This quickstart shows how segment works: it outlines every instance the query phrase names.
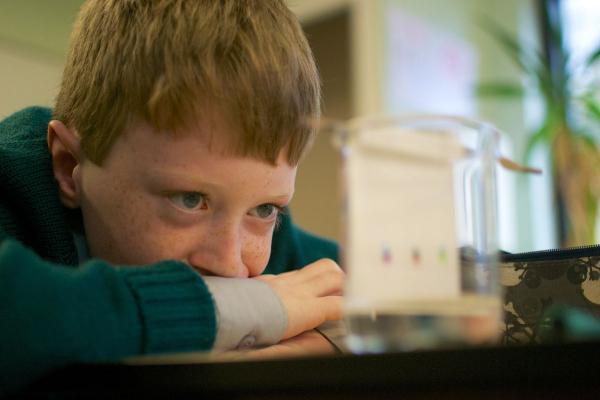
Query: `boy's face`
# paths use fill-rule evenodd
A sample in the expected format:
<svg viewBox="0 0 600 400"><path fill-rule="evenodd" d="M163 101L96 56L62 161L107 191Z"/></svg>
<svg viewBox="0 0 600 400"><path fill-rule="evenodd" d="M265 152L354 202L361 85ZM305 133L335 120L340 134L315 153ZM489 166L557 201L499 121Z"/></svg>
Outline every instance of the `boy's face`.
<svg viewBox="0 0 600 400"><path fill-rule="evenodd" d="M271 242L279 208L286 206L291 199L294 191L296 167L289 166L280 153L276 167L256 159L225 155L222 150L227 147L222 137L229 137L227 124L217 120L209 126L202 125L181 135L171 135L155 132L149 125L141 123L134 125L127 134L116 141L101 167L84 160L74 174L80 206L82 210L87 239L91 255L118 264L147 264L166 259L184 260L202 273L230 277L246 277L259 275L267 264L270 254ZM210 128L212 133L209 150L208 135L204 134Z"/></svg>

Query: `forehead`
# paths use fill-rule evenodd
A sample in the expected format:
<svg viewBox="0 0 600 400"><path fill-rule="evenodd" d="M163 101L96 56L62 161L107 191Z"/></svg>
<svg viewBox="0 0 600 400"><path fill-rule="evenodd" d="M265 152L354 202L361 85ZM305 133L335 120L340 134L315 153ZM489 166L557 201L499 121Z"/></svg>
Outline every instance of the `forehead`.
<svg viewBox="0 0 600 400"><path fill-rule="evenodd" d="M228 124L214 120L209 124L201 124L176 132L158 131L147 123L139 121L131 125L127 132L118 139L105 161L108 165L128 171L136 171L143 175L146 170L170 172L177 176L191 176L212 177L223 182L246 179L250 182L268 184L278 182L282 185L293 185L297 166L290 166L287 161L285 149L281 151L274 163L252 157L239 155L231 144L232 138L236 134L229 131L232 127Z"/></svg>
<svg viewBox="0 0 600 400"><path fill-rule="evenodd" d="M230 156L239 155L237 150L244 139L240 126L220 107L215 107L203 106L203 101L197 108L196 114L188 118L177 127L172 129L167 128L163 129L153 127L143 120L138 120L131 128L128 133L134 130L137 134L148 135L158 135L163 136L159 139L165 139L170 142L176 143L188 140L192 140L205 148L210 152L225 156Z"/></svg>
<svg viewBox="0 0 600 400"><path fill-rule="evenodd" d="M286 163L294 165L298 163L290 159L290 150L289 133L284 129L277 130L272 127L253 127L243 126L239 117L234 117L226 106L206 105L206 101L199 101L192 116L176 123L175 128L157 128L139 117L131 123L126 131L125 136L137 135L139 140L140 133L164 136L165 141L177 142L181 139L192 139L212 153L224 156L235 156L252 158L275 165L280 161L281 155L285 155Z"/></svg>

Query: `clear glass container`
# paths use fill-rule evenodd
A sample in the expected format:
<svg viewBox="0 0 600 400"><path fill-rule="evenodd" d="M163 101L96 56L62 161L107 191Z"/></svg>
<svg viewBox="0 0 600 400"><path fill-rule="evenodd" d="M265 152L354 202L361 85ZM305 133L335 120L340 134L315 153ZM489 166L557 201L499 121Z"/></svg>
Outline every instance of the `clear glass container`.
<svg viewBox="0 0 600 400"><path fill-rule="evenodd" d="M341 153L343 237L342 242L342 265L347 274L344 298L344 311L348 331L347 344L351 351L358 353L400 351L495 343L501 333L502 309L497 263L496 174L499 133L492 125L451 116L424 115L401 118L362 118L338 126L335 141Z"/></svg>

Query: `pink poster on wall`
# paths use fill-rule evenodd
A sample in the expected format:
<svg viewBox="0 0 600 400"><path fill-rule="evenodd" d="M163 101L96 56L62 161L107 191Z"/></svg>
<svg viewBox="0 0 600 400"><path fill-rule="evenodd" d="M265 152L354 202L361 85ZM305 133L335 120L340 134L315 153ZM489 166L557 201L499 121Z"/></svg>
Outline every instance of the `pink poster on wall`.
<svg viewBox="0 0 600 400"><path fill-rule="evenodd" d="M406 13L397 6L391 5L385 16L386 26L386 40L385 49L387 61L385 67L387 85L384 89L388 111L395 113L432 113L455 114L466 116L475 115L475 105L472 90L476 78L477 64L477 55L470 44L450 33L437 28L433 24Z"/></svg>

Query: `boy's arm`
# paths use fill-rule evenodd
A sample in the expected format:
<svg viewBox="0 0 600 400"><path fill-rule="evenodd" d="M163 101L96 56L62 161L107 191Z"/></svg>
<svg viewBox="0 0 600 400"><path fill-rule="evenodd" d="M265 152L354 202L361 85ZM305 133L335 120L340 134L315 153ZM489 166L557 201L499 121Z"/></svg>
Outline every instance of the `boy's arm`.
<svg viewBox="0 0 600 400"><path fill-rule="evenodd" d="M78 268L65 267L42 260L32 251L13 239L0 240L0 356L0 389L6 391L30 382L53 369L77 362L112 360L139 354L210 349L214 345L217 320L211 294L202 278L182 262L168 261L144 267L115 268L99 260L91 261ZM338 291L341 280L331 279L333 262L329 268L309 268L278 276L243 280L224 279L232 301L221 302L211 278L207 279L221 311L220 332L216 339L228 350L244 343L238 340L249 332L257 335L257 344L271 344L300 333L313 328L325 320L339 317L340 312ZM284 315L284 323L274 330L269 320L275 315ZM248 313L253 309L257 318L249 318L244 325L234 316ZM233 314L224 309L224 304L228 304ZM271 314L263 310L271 305ZM330 283L317 284L324 279ZM245 291L247 298L239 295Z"/></svg>
<svg viewBox="0 0 600 400"><path fill-rule="evenodd" d="M211 349L215 338L216 321L214 308L210 293L199 275L182 263L170 261L144 267L115 268L101 261L91 261L76 269L49 263L41 259L32 251L14 240L8 239L0 243L0 392L25 384L53 369L75 362L113 360L136 354Z"/></svg>
<svg viewBox="0 0 600 400"><path fill-rule="evenodd" d="M341 319L341 296L344 274L336 263L328 259L321 259L301 269L275 275L262 275L252 279L238 278L204 277L216 303L218 314L218 333L215 345L216 350L245 349L277 343L281 340L289 339L329 321Z"/></svg>
<svg viewBox="0 0 600 400"><path fill-rule="evenodd" d="M218 278L207 277L205 279L214 296L219 310L223 304L229 303L228 298L246 299L250 303L251 307L237 305L226 311L228 323L223 323L224 318L220 318L219 327L224 325L231 328L225 336L229 342L228 346L215 346L220 350L234 349L243 351L229 351L213 354L211 359L218 360L305 356L309 354L330 353L340 352L343 347L343 334L339 331L344 327L337 323L341 318L341 289L343 284L344 274L334 261L327 259L321 259L300 269L276 275L263 275L252 279ZM257 291L253 297L248 297L248 284L260 284L272 287L273 302L269 308L269 302L255 301L263 295ZM253 321L262 321L262 324L256 324L260 328L245 338L239 337L233 325L242 326L250 327ZM285 319L289 316L290 322L280 330L281 326L274 327L267 321L277 321L280 314L273 312L282 307ZM221 289L214 291L212 279L225 284L222 290L235 290L224 296L220 293ZM271 346L247 351L253 345L266 345L276 343ZM236 324L231 323L231 316L237 316ZM271 336L264 333L269 332L278 334ZM263 340L270 337L270 342ZM265 303L267 308L262 308ZM256 339L262 337L261 341Z"/></svg>

